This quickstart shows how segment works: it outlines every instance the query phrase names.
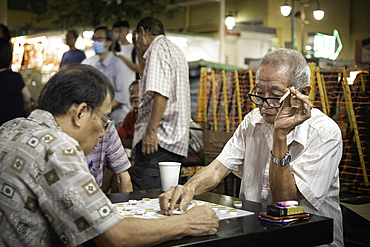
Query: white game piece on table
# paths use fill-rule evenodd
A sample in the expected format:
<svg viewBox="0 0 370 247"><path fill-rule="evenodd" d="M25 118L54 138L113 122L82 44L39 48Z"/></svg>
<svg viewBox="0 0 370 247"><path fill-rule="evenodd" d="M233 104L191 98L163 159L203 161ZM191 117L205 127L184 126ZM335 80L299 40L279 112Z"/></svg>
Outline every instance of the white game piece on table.
<svg viewBox="0 0 370 247"><path fill-rule="evenodd" d="M150 198L142 198L142 202L146 204L149 204L150 202Z"/></svg>
<svg viewBox="0 0 370 247"><path fill-rule="evenodd" d="M133 214L125 214L124 216L125 218L128 217L133 217Z"/></svg>
<svg viewBox="0 0 370 247"><path fill-rule="evenodd" d="M167 217L163 215L159 215L155 218L160 219L162 219Z"/></svg>
<svg viewBox="0 0 370 247"><path fill-rule="evenodd" d="M189 203L193 204L197 204L198 202L198 200L191 200L191 202Z"/></svg>
<svg viewBox="0 0 370 247"><path fill-rule="evenodd" d="M173 216L174 215L179 215L183 213L179 210L177 209L176 209L172 211Z"/></svg>
<svg viewBox="0 0 370 247"><path fill-rule="evenodd" d="M129 204L132 205L136 205L137 204L137 200L131 199L133 200L129 200Z"/></svg>
<svg viewBox="0 0 370 247"><path fill-rule="evenodd" d="M234 201L234 206L237 207L242 207L242 202L240 201Z"/></svg>
<svg viewBox="0 0 370 247"><path fill-rule="evenodd" d="M145 213L148 215L154 215L154 209L152 208L147 208L146 210L145 208Z"/></svg>
<svg viewBox="0 0 370 247"><path fill-rule="evenodd" d="M125 211L131 211L132 209L132 205L125 205L124 208Z"/></svg>
<svg viewBox="0 0 370 247"><path fill-rule="evenodd" d="M228 213L234 215L238 214L237 213L237 209L233 208L228 208Z"/></svg>
<svg viewBox="0 0 370 247"><path fill-rule="evenodd" d="M218 208L218 212L221 213L226 213L227 211L226 212L226 207L222 206L219 206Z"/></svg>
<svg viewBox="0 0 370 247"><path fill-rule="evenodd" d="M202 201L199 201L195 204L198 206L199 206L206 204Z"/></svg>
<svg viewBox="0 0 370 247"><path fill-rule="evenodd" d="M141 209L139 209L136 211L136 215L144 215L145 214L145 210Z"/></svg>
<svg viewBox="0 0 370 247"><path fill-rule="evenodd" d="M204 205L208 206L209 207L213 206L212 205L212 203L205 203Z"/></svg>
<svg viewBox="0 0 370 247"><path fill-rule="evenodd" d="M219 207L218 205L212 205L211 208L217 212Z"/></svg>

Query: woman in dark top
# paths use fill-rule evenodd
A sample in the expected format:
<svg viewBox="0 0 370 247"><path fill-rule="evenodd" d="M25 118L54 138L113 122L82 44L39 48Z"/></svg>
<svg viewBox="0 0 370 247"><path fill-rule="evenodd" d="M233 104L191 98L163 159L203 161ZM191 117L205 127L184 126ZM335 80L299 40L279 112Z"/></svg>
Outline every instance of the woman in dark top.
<svg viewBox="0 0 370 247"><path fill-rule="evenodd" d="M14 118L19 117L25 117L31 112L28 112L30 108L33 108L35 104L28 89L25 85L21 75L10 70L10 66L12 58L12 47L10 43L4 39L0 39L0 125Z"/></svg>

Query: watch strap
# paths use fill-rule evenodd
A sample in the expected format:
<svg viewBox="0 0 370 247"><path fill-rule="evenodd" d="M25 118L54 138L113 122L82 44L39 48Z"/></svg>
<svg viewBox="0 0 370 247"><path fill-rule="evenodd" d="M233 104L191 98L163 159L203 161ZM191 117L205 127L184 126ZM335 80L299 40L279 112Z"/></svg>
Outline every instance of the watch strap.
<svg viewBox="0 0 370 247"><path fill-rule="evenodd" d="M272 152L271 150L271 155L270 157L273 162L282 166L288 166L290 164L291 160L291 156L289 152L287 152L282 160L276 158L272 153Z"/></svg>

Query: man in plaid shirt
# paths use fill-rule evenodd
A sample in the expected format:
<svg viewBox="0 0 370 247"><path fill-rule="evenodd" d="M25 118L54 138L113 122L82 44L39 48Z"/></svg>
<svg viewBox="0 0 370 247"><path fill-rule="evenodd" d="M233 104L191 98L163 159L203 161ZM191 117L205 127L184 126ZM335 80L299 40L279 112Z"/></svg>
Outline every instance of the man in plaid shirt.
<svg viewBox="0 0 370 247"><path fill-rule="evenodd" d="M172 161L181 162L183 158L187 155L188 147L190 112L190 98L189 71L186 59L180 48L175 45L164 36L164 31L163 24L157 19L150 17L146 17L139 21L136 30L133 31L133 42L136 49L142 77L139 83L139 92L140 102L138 110L138 118L136 122L133 143L133 147L135 162L131 177L134 190L141 190L161 188L160 176L158 162L163 161Z"/></svg>

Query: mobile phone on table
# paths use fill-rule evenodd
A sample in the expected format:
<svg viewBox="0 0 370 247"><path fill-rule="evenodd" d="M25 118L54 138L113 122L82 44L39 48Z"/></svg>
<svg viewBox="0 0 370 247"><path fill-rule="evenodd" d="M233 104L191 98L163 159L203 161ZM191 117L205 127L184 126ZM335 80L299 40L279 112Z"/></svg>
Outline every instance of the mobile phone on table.
<svg viewBox="0 0 370 247"><path fill-rule="evenodd" d="M307 213L300 214L287 216L283 216L279 217L273 216L268 215L266 212L260 212L260 216L268 219L275 220L285 220L292 219L305 218L309 217L309 214Z"/></svg>

